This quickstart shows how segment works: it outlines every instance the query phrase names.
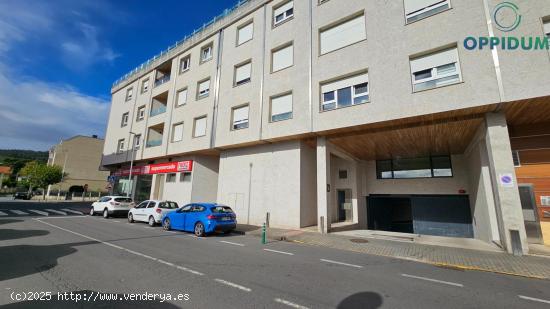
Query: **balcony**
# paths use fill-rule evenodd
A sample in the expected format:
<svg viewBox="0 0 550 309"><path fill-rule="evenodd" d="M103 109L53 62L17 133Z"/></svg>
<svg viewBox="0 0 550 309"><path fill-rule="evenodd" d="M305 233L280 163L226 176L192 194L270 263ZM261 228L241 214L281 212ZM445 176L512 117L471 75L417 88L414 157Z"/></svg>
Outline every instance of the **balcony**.
<svg viewBox="0 0 550 309"><path fill-rule="evenodd" d="M150 117L156 116L165 113L167 109L168 95L168 91L165 92L160 94L154 97L153 98L151 104L150 113Z"/></svg>
<svg viewBox="0 0 550 309"><path fill-rule="evenodd" d="M148 130L146 144L145 142L146 148L154 147L157 147L162 145L164 129L164 123L163 123L156 125L149 128Z"/></svg>
<svg viewBox="0 0 550 309"><path fill-rule="evenodd" d="M161 146L162 144L162 140L149 140L146 142L146 146L147 148Z"/></svg>
<svg viewBox="0 0 550 309"><path fill-rule="evenodd" d="M157 68L156 72L154 86L155 87L157 87L169 81L170 81L171 73L171 65L172 65L171 60L166 62Z"/></svg>

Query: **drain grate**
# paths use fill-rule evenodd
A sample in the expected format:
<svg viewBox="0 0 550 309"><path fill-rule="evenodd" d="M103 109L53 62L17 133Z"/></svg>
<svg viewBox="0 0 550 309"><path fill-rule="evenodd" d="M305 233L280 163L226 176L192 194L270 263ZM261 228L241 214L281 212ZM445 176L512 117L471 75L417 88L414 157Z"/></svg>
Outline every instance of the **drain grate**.
<svg viewBox="0 0 550 309"><path fill-rule="evenodd" d="M356 243L368 243L369 241L365 239L350 239L351 242Z"/></svg>

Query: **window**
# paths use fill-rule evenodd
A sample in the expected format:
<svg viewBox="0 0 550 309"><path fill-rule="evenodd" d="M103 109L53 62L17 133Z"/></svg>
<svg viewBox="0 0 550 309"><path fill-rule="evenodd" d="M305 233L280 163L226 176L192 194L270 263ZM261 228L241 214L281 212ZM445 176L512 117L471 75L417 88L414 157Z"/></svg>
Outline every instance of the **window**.
<svg viewBox="0 0 550 309"><path fill-rule="evenodd" d="M171 137L172 142L178 142L183 140L183 122L175 124L172 127L172 139Z"/></svg>
<svg viewBox="0 0 550 309"><path fill-rule="evenodd" d="M517 167L521 166L521 163L519 155L519 151L515 150L512 150L513 163L515 167Z"/></svg>
<svg viewBox="0 0 550 309"><path fill-rule="evenodd" d="M206 116L201 116L203 117L195 118L194 120L194 124L193 137L198 137L205 136L206 134L207 119Z"/></svg>
<svg viewBox="0 0 550 309"><path fill-rule="evenodd" d="M275 72L291 66L293 65L293 44L291 43L279 48L272 51L272 72Z"/></svg>
<svg viewBox="0 0 550 309"><path fill-rule="evenodd" d="M274 7L273 16L273 25L276 26L289 19L293 17L293 1L289 1L279 6L275 8Z"/></svg>
<svg viewBox="0 0 550 309"><path fill-rule="evenodd" d="M121 127L124 127L128 125L128 123L129 113L127 112L122 115L121 123Z"/></svg>
<svg viewBox="0 0 550 309"><path fill-rule="evenodd" d="M191 172L184 172L180 173L180 182L190 182L191 180Z"/></svg>
<svg viewBox="0 0 550 309"><path fill-rule="evenodd" d="M321 90L322 95L321 100L321 111L325 111L369 102L369 84L367 72L362 74L339 80L322 85Z"/></svg>
<svg viewBox="0 0 550 309"><path fill-rule="evenodd" d="M271 98L271 121L273 122L290 119L293 115L293 97L292 93L285 94Z"/></svg>
<svg viewBox="0 0 550 309"><path fill-rule="evenodd" d="M144 119L145 113L145 106L142 106L138 108L137 114L136 121L140 121Z"/></svg>
<svg viewBox="0 0 550 309"><path fill-rule="evenodd" d="M410 60L412 76L413 90L415 92L440 87L461 82L461 75L458 56L458 51L456 47L451 49L442 51Z"/></svg>
<svg viewBox="0 0 550 309"><path fill-rule="evenodd" d="M129 101L132 99L133 93L133 88L128 88L130 89L127 89L126 95L126 99L124 100Z"/></svg>
<svg viewBox="0 0 550 309"><path fill-rule="evenodd" d="M139 134L134 136L134 149L136 150L140 148L141 144L141 134Z"/></svg>
<svg viewBox="0 0 550 309"><path fill-rule="evenodd" d="M148 91L149 89L149 78L148 78L142 82L141 93L144 93Z"/></svg>
<svg viewBox="0 0 550 309"><path fill-rule="evenodd" d="M177 92L176 103L176 107L181 106L185 104L186 104L187 100L187 88L183 88L185 89L182 89Z"/></svg>
<svg viewBox="0 0 550 309"><path fill-rule="evenodd" d="M187 71L190 69L191 61L191 56L189 55L187 56L186 56L180 60L180 73L182 73Z"/></svg>
<svg viewBox="0 0 550 309"><path fill-rule="evenodd" d="M197 99L201 99L207 97L208 97L210 89L210 79L206 79L208 80L205 80L198 82L197 93Z"/></svg>
<svg viewBox="0 0 550 309"><path fill-rule="evenodd" d="M540 197L541 201L541 206L550 206L550 196L542 196ZM548 213L548 211L546 211L545 210L545 215L544 218L548 218L548 215L547 217L546 213Z"/></svg>
<svg viewBox="0 0 550 309"><path fill-rule="evenodd" d="M238 107L232 109L232 130L237 130L241 129L248 128L249 124L249 105L247 105Z"/></svg>
<svg viewBox="0 0 550 309"><path fill-rule="evenodd" d="M201 48L201 63L203 63L212 59L213 55L213 45L211 44L208 45Z"/></svg>
<svg viewBox="0 0 550 309"><path fill-rule="evenodd" d="M242 64L235 67L235 71L234 84L235 86L239 86L247 83L251 81L251 71L252 65L250 61L246 63Z"/></svg>
<svg viewBox="0 0 550 309"><path fill-rule="evenodd" d="M166 175L166 183L174 183L176 182L176 178L177 174L175 173L170 173Z"/></svg>
<svg viewBox="0 0 550 309"><path fill-rule="evenodd" d="M347 179L348 177L348 175L347 170L339 170L339 179Z"/></svg>
<svg viewBox="0 0 550 309"><path fill-rule="evenodd" d="M347 20L334 26L328 27L320 31L320 49L321 55L344 47L366 39L366 33L365 16L362 14Z"/></svg>
<svg viewBox="0 0 550 309"><path fill-rule="evenodd" d="M451 8L450 0L405 0L405 8L406 22L409 23L431 16Z"/></svg>
<svg viewBox="0 0 550 309"><path fill-rule="evenodd" d="M550 40L550 20L548 20L544 22L544 33L546 34L547 38L549 38Z"/></svg>
<svg viewBox="0 0 550 309"><path fill-rule="evenodd" d="M124 139L120 139L119 141L118 139L117 149L117 153L122 153L124 150L125 145L125 141Z"/></svg>
<svg viewBox="0 0 550 309"><path fill-rule="evenodd" d="M451 177L453 176L450 156L433 156L431 157L407 158L398 158L391 160L382 160L376 161L377 179L403 179L416 178Z"/></svg>
<svg viewBox="0 0 550 309"><path fill-rule="evenodd" d="M247 24L238 28L237 31L237 46L238 46L251 40L252 40L253 36L253 26L254 26L253 22L251 22Z"/></svg>

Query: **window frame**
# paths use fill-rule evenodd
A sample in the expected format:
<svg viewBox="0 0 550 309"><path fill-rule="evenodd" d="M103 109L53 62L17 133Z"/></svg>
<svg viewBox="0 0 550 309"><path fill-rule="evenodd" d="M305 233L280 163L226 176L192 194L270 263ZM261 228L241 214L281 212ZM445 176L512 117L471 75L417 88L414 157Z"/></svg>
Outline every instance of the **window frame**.
<svg viewBox="0 0 550 309"><path fill-rule="evenodd" d="M404 9L405 23L406 25L411 24L438 14L449 10L453 8L452 5L451 0L442 0L435 3L429 6L408 14L406 12L406 7L405 2L408 0L404 0ZM410 21L409 20L410 18L431 12L431 11L435 11L434 12L423 17ZM437 9L444 6L444 5L448 5L448 7L444 9L438 11Z"/></svg>
<svg viewBox="0 0 550 309"><path fill-rule="evenodd" d="M213 58L213 41L202 46L200 50L200 64L202 64L211 61ZM204 51L208 49L210 49L210 53L209 58L204 58Z"/></svg>
<svg viewBox="0 0 550 309"><path fill-rule="evenodd" d="M180 74L182 74L190 70L191 66L191 54L188 54L180 59L179 75ZM184 63L186 63L187 61L188 65L187 68L184 68Z"/></svg>
<svg viewBox="0 0 550 309"><path fill-rule="evenodd" d="M122 154L124 152L125 144L125 139L123 138L124 139L119 139L117 145L117 154Z"/></svg>
<svg viewBox="0 0 550 309"><path fill-rule="evenodd" d="M242 45L253 40L254 36L254 20L252 19L248 21L243 23L239 26L237 27L236 32L236 44L235 46L237 47ZM251 25L252 27L252 33L251 37L247 40L239 43L240 34L240 30L241 30Z"/></svg>
<svg viewBox="0 0 550 309"><path fill-rule="evenodd" d="M276 47L271 50L271 63L270 68L271 74L285 70L294 66L295 60L294 40L289 42L285 43ZM280 68L281 69L274 70L274 59L275 53L279 52L290 47L292 48L292 64L288 66Z"/></svg>
<svg viewBox="0 0 550 309"><path fill-rule="evenodd" d="M360 11L353 14L345 17L322 27L318 29L319 55L320 56L326 55L345 48L359 43L367 40L366 16L364 11ZM363 18L365 37L362 39L357 41L337 48L329 51L323 52L322 49L322 33L331 29L333 29L351 21L352 21L358 18Z"/></svg>
<svg viewBox="0 0 550 309"><path fill-rule="evenodd" d="M291 20L293 19L295 15L294 13L295 9L294 0L290 0L286 1L283 1L272 8L272 28L278 27L286 22ZM281 14L275 15L275 11L282 7L286 5L291 2L292 2L292 8L288 9ZM279 21L276 20L277 16L281 16L279 15L284 15L283 19ZM288 11L289 11L292 10L292 13L289 15L287 15Z"/></svg>
<svg viewBox="0 0 550 309"><path fill-rule="evenodd" d="M274 95L270 97L270 113L269 122L272 123L288 120L293 119L294 111L293 109L294 105L294 101L293 90ZM291 102L291 111L289 112L273 115L273 100L279 98L285 97L286 96L290 96L292 97ZM290 114L288 118L278 119L273 119L274 116L282 115L286 115L284 114Z"/></svg>
<svg viewBox="0 0 550 309"><path fill-rule="evenodd" d="M125 102L131 101L133 97L133 87L131 87L126 90Z"/></svg>
<svg viewBox="0 0 550 309"><path fill-rule="evenodd" d="M121 125L121 127L126 127L128 125L129 121L129 112L126 112L122 114Z"/></svg>
<svg viewBox="0 0 550 309"><path fill-rule="evenodd" d="M149 91L150 87L149 86L150 78L146 78L146 79L142 81L141 90L141 94L143 94ZM147 87L144 86L148 85L147 86Z"/></svg>
<svg viewBox="0 0 550 309"><path fill-rule="evenodd" d="M208 77L197 82L197 88L196 99L197 101L208 97L210 96L211 79L212 78ZM208 80L209 83L208 88L208 92L205 94L201 95L200 92L200 85Z"/></svg>
<svg viewBox="0 0 550 309"><path fill-rule="evenodd" d="M143 135L139 134L135 134L137 135L134 135L133 144L134 150L138 150L141 146L141 136Z"/></svg>
<svg viewBox="0 0 550 309"><path fill-rule="evenodd" d="M232 131L236 131L245 129L249 128L249 125L250 107L249 103L247 103L237 106L231 108L231 123L230 130ZM246 124L246 126L242 127L235 127L235 121L234 117L235 111L241 108L245 108L246 106L247 110L247 115L246 122L241 122Z"/></svg>
<svg viewBox="0 0 550 309"><path fill-rule="evenodd" d="M455 46L450 48L441 49L422 55L423 56L411 57L409 59L409 66L411 74L411 79L412 89L413 93L416 93L440 88L453 85L459 84L463 82L463 77L460 62L460 56L458 51L458 47ZM432 56L436 56L441 53L447 52L455 49L457 57L455 62L451 62L426 69L414 72L412 68L413 61L418 59ZM420 85L440 80L454 76L454 75L458 75L457 79L449 82L444 83L444 84L417 90L416 87ZM449 73L439 74L438 69L452 64L456 65L453 73ZM422 72L427 72L430 71L430 77L428 77L416 80L416 74Z"/></svg>
<svg viewBox="0 0 550 309"><path fill-rule="evenodd" d="M172 125L172 129L170 141L173 143L175 143L183 141L184 135L184 122L183 121L173 124ZM179 135L179 140L176 140L175 137L175 130L177 126L181 126L180 125L182 126L181 133L180 137Z"/></svg>
<svg viewBox="0 0 550 309"><path fill-rule="evenodd" d="M201 115L203 116L195 117L193 120L193 126L192 137L194 138L198 138L203 137L207 135L208 128L207 115ZM205 119L205 130L204 134L200 135L196 135L197 121L203 119Z"/></svg>
<svg viewBox="0 0 550 309"><path fill-rule="evenodd" d="M320 112L326 112L359 105L366 104L371 102L370 85L369 73L367 71L356 74L349 75L341 78L334 79L328 82L320 83ZM358 77L366 74L366 81L358 84L354 84L341 88L325 92L322 91L323 86ZM339 91L343 90L351 88L351 104L347 105L340 106L338 99L338 95ZM357 92L357 87L366 84L367 90L366 92ZM367 95L367 99L365 102L355 103L356 99ZM334 97L332 100L325 101L325 94L329 94L327 93L332 93ZM325 108L325 106L334 104L334 108Z"/></svg>
<svg viewBox="0 0 550 309"><path fill-rule="evenodd" d="M146 105L141 105L143 106L138 107L136 119L136 123L137 122L141 121L145 119L146 109ZM143 112L143 115L139 114L142 112Z"/></svg>
<svg viewBox="0 0 550 309"><path fill-rule="evenodd" d="M183 106L187 104L188 91L188 87L187 86L180 89L176 92L175 105L176 108ZM180 104L179 100L180 96L181 91L182 92L185 91L185 99L184 103Z"/></svg>
<svg viewBox="0 0 550 309"><path fill-rule="evenodd" d="M455 175L453 166L452 161L452 155L451 154L447 155L432 155L421 157L394 158L385 160L375 160L376 180L400 180L421 179L444 178L453 178ZM430 168L430 175L432 176L426 177L395 177L395 173L396 169L394 167L394 161L400 159L404 160L411 159L420 159L422 158L427 158L429 162ZM434 172L435 168L434 167L434 158L440 158L442 157L448 158L449 164L449 169L452 175L448 176L436 176ZM390 163L390 167L391 177L381 177L381 175L378 164L382 162Z"/></svg>
<svg viewBox="0 0 550 309"><path fill-rule="evenodd" d="M176 183L177 179L177 173L167 173L166 176L165 183Z"/></svg>
<svg viewBox="0 0 550 309"><path fill-rule="evenodd" d="M233 87L236 87L251 83L252 71L252 59L249 59L245 61L238 64L234 66ZM250 70L248 78L241 81L237 81L237 70L242 67L247 65L250 65Z"/></svg>
<svg viewBox="0 0 550 309"><path fill-rule="evenodd" d="M191 179L192 175L192 172L180 172L179 181L180 182L182 183L187 182L191 182L192 178ZM187 181L186 178L186 174L189 178Z"/></svg>

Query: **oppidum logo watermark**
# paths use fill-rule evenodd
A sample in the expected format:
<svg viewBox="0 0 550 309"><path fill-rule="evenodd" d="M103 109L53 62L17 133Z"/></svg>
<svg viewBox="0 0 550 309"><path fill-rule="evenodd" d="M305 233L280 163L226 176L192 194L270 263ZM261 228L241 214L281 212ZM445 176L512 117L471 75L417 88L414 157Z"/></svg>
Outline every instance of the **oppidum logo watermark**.
<svg viewBox="0 0 550 309"><path fill-rule="evenodd" d="M494 36L490 37L474 37L470 36L465 38L464 43L464 47L468 50L473 50L477 49L481 50L485 48L494 49L499 48L503 50L550 50L550 38L543 36L538 37L528 36L516 37L518 36L506 36L498 37ZM491 15L492 21L499 30L506 33L510 32L518 28L522 21L522 16L519 7L514 3L506 1L495 6Z"/></svg>

